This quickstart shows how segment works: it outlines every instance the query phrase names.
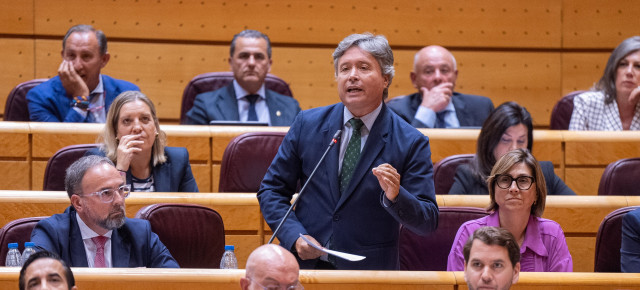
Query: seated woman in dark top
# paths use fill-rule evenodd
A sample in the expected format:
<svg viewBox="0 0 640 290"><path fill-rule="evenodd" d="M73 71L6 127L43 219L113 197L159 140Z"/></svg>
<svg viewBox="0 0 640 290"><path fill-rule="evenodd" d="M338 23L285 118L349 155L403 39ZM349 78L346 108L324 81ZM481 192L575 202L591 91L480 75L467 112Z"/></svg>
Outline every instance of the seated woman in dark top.
<svg viewBox="0 0 640 290"><path fill-rule="evenodd" d="M484 122L478 138L476 155L470 164L462 165L457 169L453 184L448 194L460 195L464 194L487 195L488 191L486 181L496 161L507 152L520 148L527 148L531 153L533 142L533 128L531 115L525 108L514 102L506 102L497 107ZM546 181L547 192L552 195L576 195L554 172L553 164L548 161L540 161L539 163Z"/></svg>
<svg viewBox="0 0 640 290"><path fill-rule="evenodd" d="M114 100L109 109L106 119L105 127L101 137L102 146L89 151L84 155L96 155L105 156L112 160L116 167L126 179L126 183L131 185L131 191L178 192L198 192L198 188L190 166L187 148L166 146L167 135L160 128L155 108L150 99L140 92L136 91L127 91L122 93Z"/></svg>

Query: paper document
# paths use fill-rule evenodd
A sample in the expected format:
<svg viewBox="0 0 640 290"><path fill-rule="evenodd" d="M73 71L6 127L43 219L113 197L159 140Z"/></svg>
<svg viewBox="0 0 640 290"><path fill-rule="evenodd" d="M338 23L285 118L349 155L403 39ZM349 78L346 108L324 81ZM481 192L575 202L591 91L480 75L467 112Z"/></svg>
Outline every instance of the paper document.
<svg viewBox="0 0 640 290"><path fill-rule="evenodd" d="M362 260L366 258L365 256L356 255L337 251L327 249L323 247L317 246L317 245L313 243L301 233L300 232L300 237L306 242L313 247L321 251L349 261L358 261Z"/></svg>

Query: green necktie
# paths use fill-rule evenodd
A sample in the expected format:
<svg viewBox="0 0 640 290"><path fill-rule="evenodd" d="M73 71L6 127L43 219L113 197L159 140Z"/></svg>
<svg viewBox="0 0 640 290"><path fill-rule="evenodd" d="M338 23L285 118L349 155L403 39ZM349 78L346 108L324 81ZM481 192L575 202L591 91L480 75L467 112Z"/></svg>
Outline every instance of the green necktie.
<svg viewBox="0 0 640 290"><path fill-rule="evenodd" d="M342 168L340 176L340 193L344 192L348 186L353 174L356 165L358 161L360 156L361 144L361 134L360 130L364 123L359 119L352 118L348 121L353 129L352 134L344 155L343 159Z"/></svg>

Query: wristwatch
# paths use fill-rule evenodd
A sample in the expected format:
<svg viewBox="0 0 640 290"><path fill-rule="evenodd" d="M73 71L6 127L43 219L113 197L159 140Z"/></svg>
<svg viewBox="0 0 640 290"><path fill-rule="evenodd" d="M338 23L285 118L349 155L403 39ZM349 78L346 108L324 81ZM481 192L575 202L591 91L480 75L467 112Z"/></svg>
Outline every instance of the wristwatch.
<svg viewBox="0 0 640 290"><path fill-rule="evenodd" d="M87 110L89 107L90 102L89 101L88 97L84 96L76 96L71 102L71 106L79 108L83 110Z"/></svg>

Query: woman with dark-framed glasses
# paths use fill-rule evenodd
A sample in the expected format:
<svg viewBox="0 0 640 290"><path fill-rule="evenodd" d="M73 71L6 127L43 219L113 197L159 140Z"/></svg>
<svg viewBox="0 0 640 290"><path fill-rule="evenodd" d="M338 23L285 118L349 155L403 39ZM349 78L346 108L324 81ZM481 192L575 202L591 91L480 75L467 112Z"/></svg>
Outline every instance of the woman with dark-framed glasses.
<svg viewBox="0 0 640 290"><path fill-rule="evenodd" d="M572 259L567 246L564 234L559 224L551 220L541 218L544 210L547 191L543 174L537 161L526 149L516 149L503 155L494 166L487 181L490 198L490 203L487 209L491 215L464 223L459 229L454 240L448 259L447 271L460 271L464 270L463 248L469 236L478 228L486 226L493 226L505 228L513 234L520 246L521 258L521 271L530 272L572 272Z"/></svg>

